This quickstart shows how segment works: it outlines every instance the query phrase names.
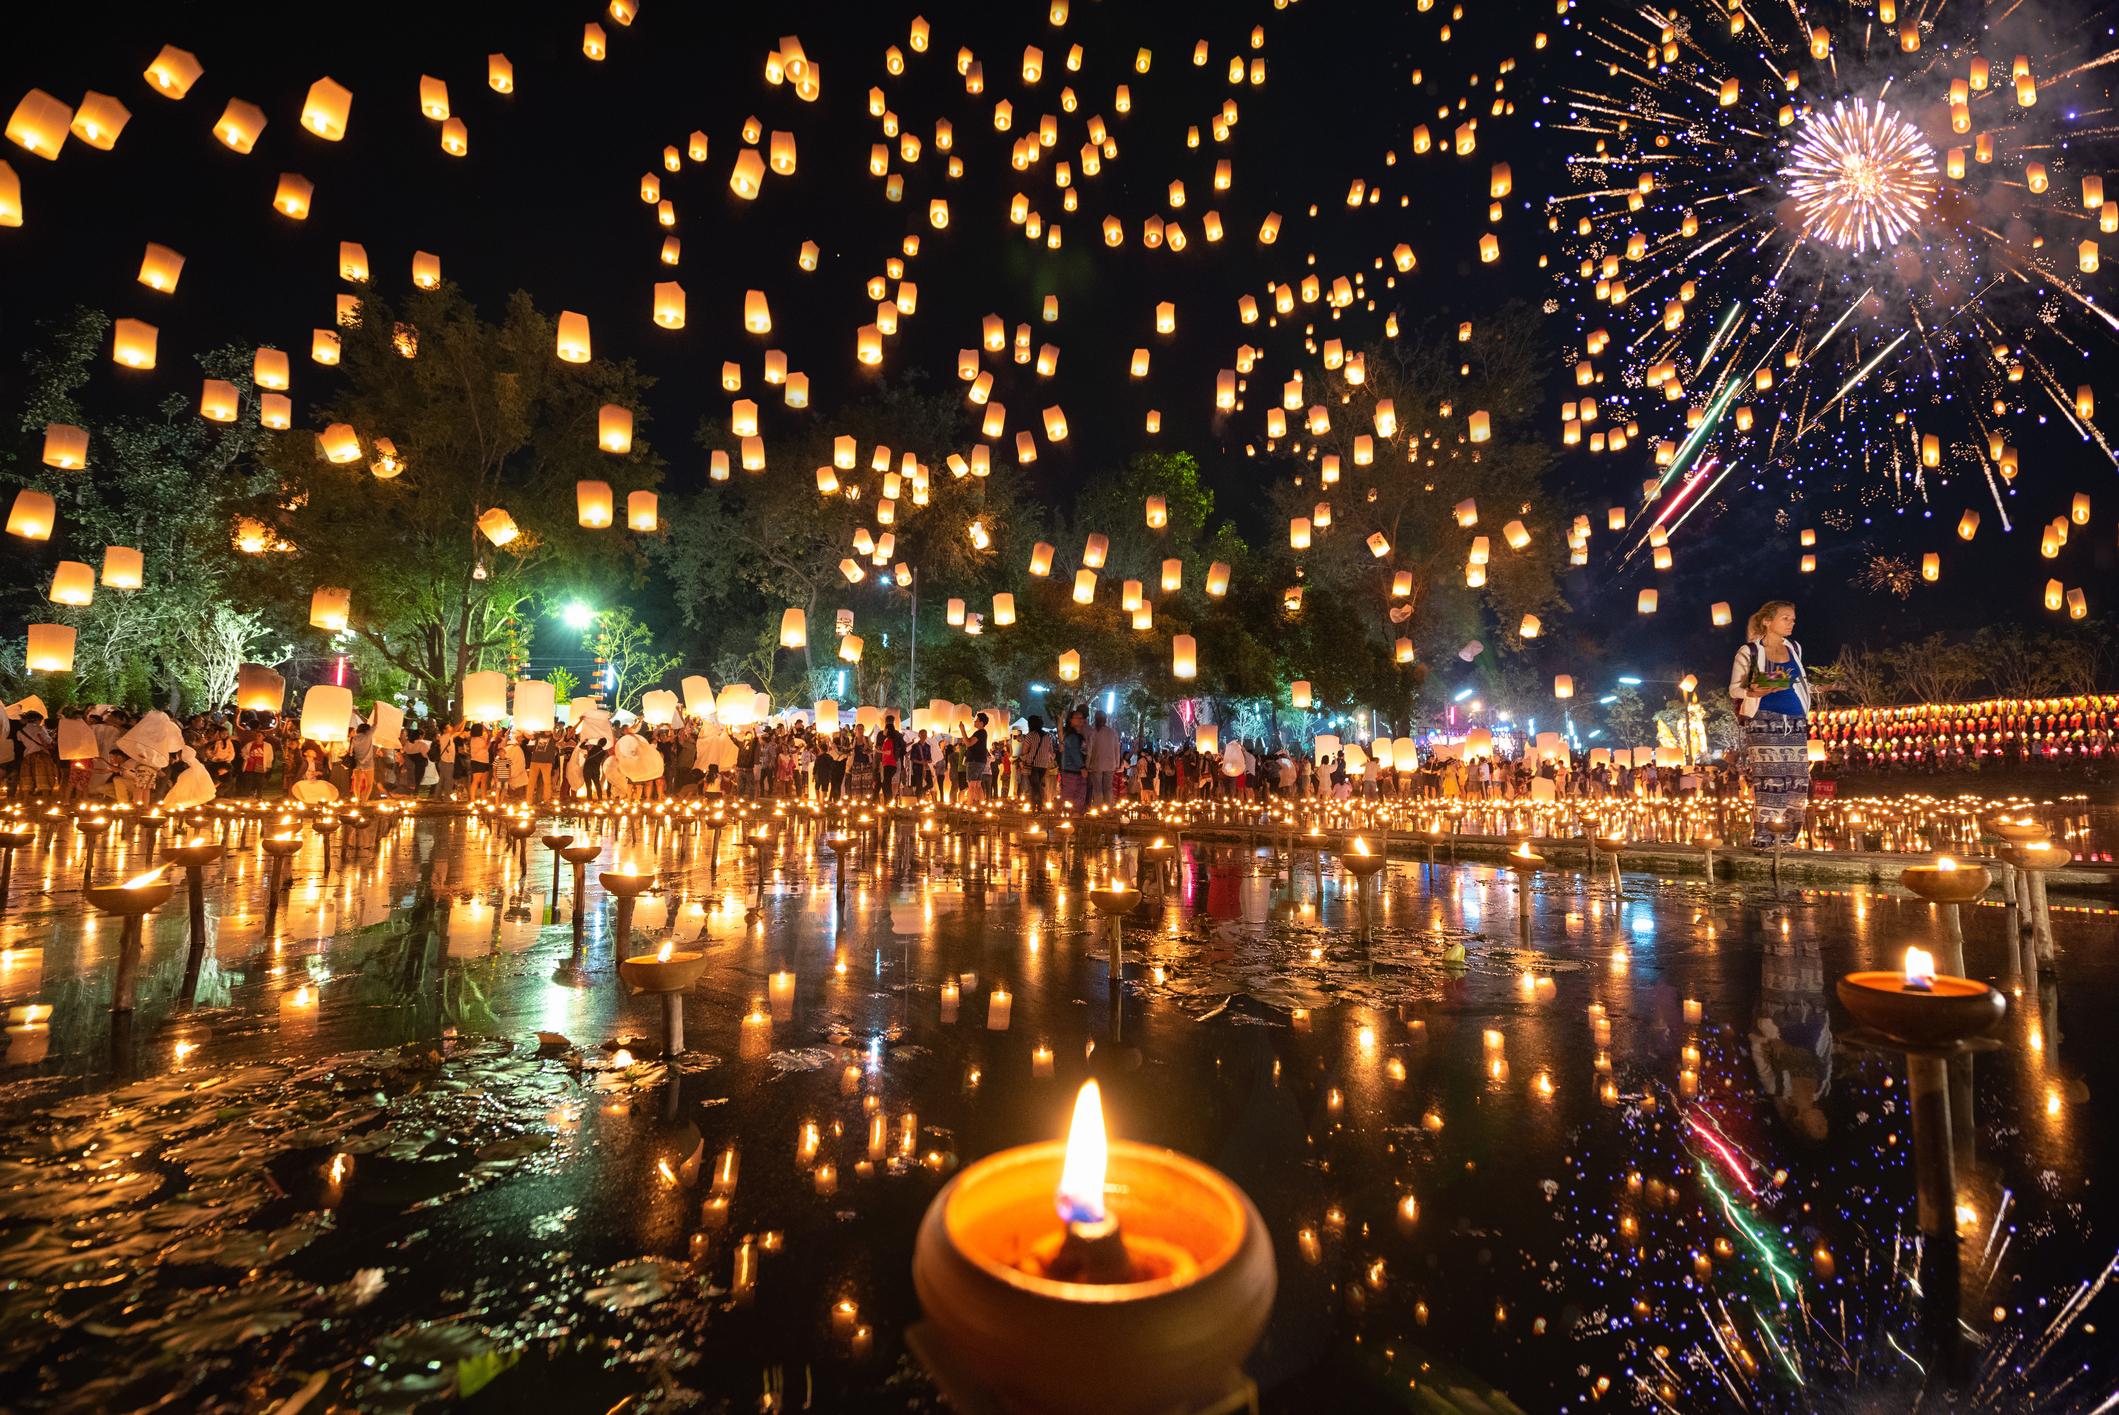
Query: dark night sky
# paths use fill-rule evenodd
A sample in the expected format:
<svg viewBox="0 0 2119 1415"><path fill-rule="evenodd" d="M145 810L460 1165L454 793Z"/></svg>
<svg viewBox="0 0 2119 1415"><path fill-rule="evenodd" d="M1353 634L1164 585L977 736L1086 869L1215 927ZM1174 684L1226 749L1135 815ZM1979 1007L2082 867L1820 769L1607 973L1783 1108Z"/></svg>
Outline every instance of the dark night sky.
<svg viewBox="0 0 2119 1415"><path fill-rule="evenodd" d="M726 416L719 366L738 359L755 398L763 348L783 348L823 409L859 391L853 329L873 315L862 286L915 230L920 304L882 366L955 388L954 357L989 312L1062 348L1059 376L1042 382L1010 363L995 369L1013 433L1049 402L1065 407L1073 436L1033 467L1041 494L1063 505L1084 478L1147 445L1197 453L1225 512L1262 539L1265 461L1244 458L1268 399L1227 430L1212 423L1212 376L1245 340L1268 350L1260 373L1278 381L1300 355L1300 324L1241 326L1235 300L1274 281L1354 273L1405 240L1422 263L1391 292L1405 328L1556 293L1536 256L1557 251L1540 200L1563 181L1561 145L1536 128L1541 96L1581 75L1549 2L1479 7L1439 42L1448 10L1328 0L1183 6L1076 0L1064 29L1046 22L1046 3L740 7L647 0L631 29L588 5L302 7L261 11L195 4L21 7L0 60L0 103L39 87L72 104L89 88L119 97L135 114L113 153L70 142L56 165L6 147L25 188L27 225L0 233L0 403L13 404L37 322L82 303L160 326L160 367L144 374L101 365L88 396L102 408L143 412L174 390L197 396L195 353L231 341L306 350L310 328L330 325L339 240L363 243L383 289L403 289L414 249L430 251L491 317L514 288L591 318L598 353L631 356L660 379L643 432L671 462L670 490L696 488L705 470L691 433L701 416ZM1855 642L2034 616L2036 527L2079 489L2113 501L2109 467L2073 443L2028 433L2017 532L1956 548L1949 580L1902 603L1850 584L1866 552L1940 549L1961 508L1954 493L1877 520L1862 536L1827 536L1819 574L1796 576L1794 539L1774 532L1785 492L1731 492L1719 516L1697 518L1676 537L1680 569L1660 577L1665 613L1642 621L1632 603L1651 572L1612 577L1607 535L1567 589L1577 614L1547 649L1553 671L1584 670L1577 635L1605 653L1589 672L1720 671L1735 636L1708 626L1708 602L1796 598L1813 659ZM1476 157L1410 156L1414 102L1452 101L1511 55L1516 116L1482 121ZM1593 515L1637 490L1652 438L1616 458L1572 452L1555 465L1561 503ZM726 188L745 117L797 134L800 170L746 203ZM871 83L926 146L895 206L866 173ZM1049 170L1100 112L1122 148L1066 215ZM348 139L325 143L297 122L308 84L328 73L355 93ZM786 33L823 65L823 98L807 105L763 78L764 57ZM443 79L469 132L470 156L448 158L415 101L422 72ZM151 93L139 74L164 42L195 51L207 71L181 103ZM1174 177L1186 181L1188 251L1144 250L1138 231ZM259 104L271 122L251 155L230 153L209 132L230 96ZM656 260L664 234L636 186L653 169L676 205L684 262L672 273ZM1008 144L1048 111L1061 119L1059 146L1027 174L1008 168ZM174 298L134 281L145 242L169 244L188 258ZM2111 584L2110 507L2102 506L2069 583ZM1062 251L1032 246L1004 216L1017 189L1066 233ZM650 287L673 274L689 292L689 326L673 333L650 323ZM282 170L316 182L314 213L295 223L268 204ZM1489 161L1511 161L1517 190L1499 228L1485 223ZM1380 338L1388 302L1331 325L1318 305L1319 337ZM660 151L698 128L711 138L709 161L661 174ZM931 142L936 117L951 119L967 176L951 183ZM742 333L745 289L768 293L776 327L769 339ZM333 375L296 354L297 423ZM1235 53L1268 61L1264 86L1229 85L1225 65ZM964 44L985 64L986 93L967 96L953 60ZM499 50L515 63L516 93L489 91L485 55ZM1213 143L1209 118L1232 95L1242 116L1228 144ZM596 19L610 35L608 60L583 57L580 27ZM1350 212L1343 197L1356 175L1383 189L1383 202ZM1032 42L1046 51L1046 78L1026 92L1019 57ZM1096 229L1107 213L1126 221L1125 247L1106 251ZM1201 240L1198 218L1212 206L1231 233L1217 246ZM934 233L924 216L931 195L950 199L951 229ZM1152 334L1156 301L1178 305L1177 335ZM933 22L929 52L908 51L913 13ZM1145 385L1125 376L1133 347L1154 350ZM1480 266L1474 243L1498 228L1503 260ZM1254 239L1267 210L1287 218L1277 246ZM993 102L1016 103L1014 132L993 131ZM1217 158L1233 160L1234 190L1210 191ZM824 249L814 275L795 265L803 239ZM884 48L907 49L904 77L884 73ZM1046 293L1061 301L1057 325L1036 317ZM1555 377L1544 418L1556 431L1561 386ZM1164 415L1159 438L1140 431L1149 407ZM1113 110L1119 82L1132 88L1132 113ZM1155 54L1150 75L1130 71L1140 47ZM1081 73L1063 69L1073 43L1086 49ZM1059 111L1064 85L1081 95L1079 112Z"/></svg>

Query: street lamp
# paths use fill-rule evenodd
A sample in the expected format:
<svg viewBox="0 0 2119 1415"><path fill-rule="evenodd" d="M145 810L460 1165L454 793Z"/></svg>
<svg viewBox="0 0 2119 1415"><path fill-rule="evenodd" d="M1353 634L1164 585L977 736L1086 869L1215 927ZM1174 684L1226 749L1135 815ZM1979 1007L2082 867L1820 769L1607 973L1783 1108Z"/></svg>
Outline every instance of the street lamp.
<svg viewBox="0 0 2119 1415"><path fill-rule="evenodd" d="M569 627L576 629L587 629L595 621L596 611L590 607L577 601L569 604L562 612L562 618Z"/></svg>

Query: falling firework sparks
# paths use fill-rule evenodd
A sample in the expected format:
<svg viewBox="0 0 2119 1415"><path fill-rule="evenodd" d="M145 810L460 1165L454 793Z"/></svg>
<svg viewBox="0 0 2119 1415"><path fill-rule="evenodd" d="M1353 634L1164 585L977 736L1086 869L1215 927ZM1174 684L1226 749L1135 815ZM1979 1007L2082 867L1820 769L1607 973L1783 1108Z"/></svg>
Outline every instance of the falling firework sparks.
<svg viewBox="0 0 2119 1415"><path fill-rule="evenodd" d="M1800 211L1807 234L1843 248L1883 247L1904 241L1924 218L1936 190L1938 176L1933 149L1910 124L1889 108L1857 98L1849 105L1835 103L1828 114L1811 118L1790 150L1788 165L1779 172Z"/></svg>

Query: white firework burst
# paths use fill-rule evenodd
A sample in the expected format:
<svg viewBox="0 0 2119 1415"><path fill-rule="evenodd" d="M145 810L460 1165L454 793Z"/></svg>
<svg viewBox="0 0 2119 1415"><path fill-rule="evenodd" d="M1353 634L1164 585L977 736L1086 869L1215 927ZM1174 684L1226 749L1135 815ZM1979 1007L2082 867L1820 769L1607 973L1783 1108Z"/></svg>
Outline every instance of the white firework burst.
<svg viewBox="0 0 2119 1415"><path fill-rule="evenodd" d="M1797 205L1806 234L1839 247L1858 251L1898 244L1917 229L1931 205L1939 179L1934 150L1911 124L1886 105L1856 98L1849 104L1838 103L1806 122L1779 174Z"/></svg>

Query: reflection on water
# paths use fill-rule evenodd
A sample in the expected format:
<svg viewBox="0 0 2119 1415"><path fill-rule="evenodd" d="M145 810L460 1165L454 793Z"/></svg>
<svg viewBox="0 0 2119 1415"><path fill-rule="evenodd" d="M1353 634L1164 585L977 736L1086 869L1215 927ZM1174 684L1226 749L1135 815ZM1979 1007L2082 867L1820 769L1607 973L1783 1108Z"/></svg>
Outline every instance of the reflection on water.
<svg viewBox="0 0 2119 1415"><path fill-rule="evenodd" d="M1932 937L1931 910L1881 895L1794 894L1552 869L1530 882L1484 865L1392 864L1367 909L1329 855L1195 841L1126 921L1118 990L1088 888L1137 876L1130 843L1035 846L1007 833L891 830L848 851L844 879L802 822L755 851L709 832L627 831L589 865L577 947L573 869L458 818L410 822L344 859L307 846L270 932L254 847L208 869L209 949L195 1008L176 1007L189 929L180 907L152 918L138 1016L115 1066L107 1006L117 930L81 914L72 844L20 862L45 892L14 900L0 934L0 1000L8 1009L0 1312L25 1409L96 1410L296 1395L317 1371L341 1405L399 1409L453 1390L561 1408L682 1407L920 1410L936 1400L905 1356L911 1235L928 1200L959 1165L1008 1145L1058 1136L1080 1081L1097 1076L1115 1133L1197 1154L1245 1186L1273 1231L1280 1298L1252 1367L1268 1410L1404 1408L1430 1388L1464 1408L1524 1409L1801 1407L1903 1408L1916 1384L1904 1065L1840 1043L1831 980ZM2100 916L2055 912L2062 961L2002 1024L2006 1047L1964 1074L1960 1210L1969 1322L1990 1362L2028 1368L1986 1391L1987 1408L2064 1407L2040 1393L2083 1364L2069 1399L2101 1400L2119 1374L2094 1332L2108 1298L2061 1308L2117 1248L2094 1194L2112 1138L2094 1106L2109 1050L2063 1048L2064 1001L2099 1003L2114 984ZM707 960L684 1009L690 1053L662 1056L659 999L629 994L616 975L613 907L596 876L625 860L661 877L635 908L627 954L678 942ZM1967 966L2005 987L2009 910L1966 910ZM97 868L126 869L131 842L116 839Z"/></svg>

